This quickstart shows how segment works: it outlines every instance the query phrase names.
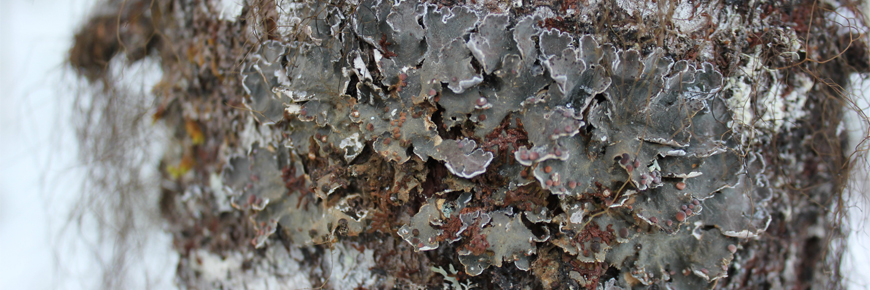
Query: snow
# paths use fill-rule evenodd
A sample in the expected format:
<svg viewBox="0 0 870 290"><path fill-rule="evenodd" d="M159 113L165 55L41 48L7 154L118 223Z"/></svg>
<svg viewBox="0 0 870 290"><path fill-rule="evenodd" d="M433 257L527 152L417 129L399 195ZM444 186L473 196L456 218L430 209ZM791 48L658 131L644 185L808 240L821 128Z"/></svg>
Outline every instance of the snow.
<svg viewBox="0 0 870 290"><path fill-rule="evenodd" d="M74 97L82 86L71 71L65 69L63 62L72 43L73 32L85 19L94 4L94 0L57 0L53 1L0 1L0 130L0 210L0 282L1 289L99 289L102 282L100 274L109 267L113 250L111 237L100 236L92 218L82 219L81 232L75 223L67 224L69 213L79 197L87 171L77 158L78 148L71 119ZM140 242L141 253L129 256L127 271L130 289L172 289L177 255L172 249L171 237L160 229L159 225L153 225L141 232L149 238ZM136 68L122 72L130 76L131 84L148 79L147 64L143 63Z"/></svg>
<svg viewBox="0 0 870 290"><path fill-rule="evenodd" d="M241 14L243 8L244 0L220 0L217 1L219 13L219 19L235 22Z"/></svg>
<svg viewBox="0 0 870 290"><path fill-rule="evenodd" d="M870 276L860 274L870 272L870 231L866 227L870 219L870 214L867 210L870 206L870 163L865 159L859 159L855 166L850 185L847 187L849 199L846 204L849 209L848 227L852 229L849 234L847 250L843 268L849 289L870 289ZM862 150L867 150L869 145L867 139L868 123L861 122L862 118L856 111L860 110L864 112L864 117L870 116L870 81L861 79L858 75L853 75L852 81L855 85L851 88L851 92L855 99L855 110L846 110L845 123L845 128L850 134L849 154L853 153L855 149Z"/></svg>

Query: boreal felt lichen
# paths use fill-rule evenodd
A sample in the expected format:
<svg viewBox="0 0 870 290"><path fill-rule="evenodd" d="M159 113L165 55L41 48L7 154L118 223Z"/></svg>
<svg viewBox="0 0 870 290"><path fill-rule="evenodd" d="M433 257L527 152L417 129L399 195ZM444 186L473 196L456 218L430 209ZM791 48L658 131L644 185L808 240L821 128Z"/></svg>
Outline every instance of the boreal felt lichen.
<svg viewBox="0 0 870 290"><path fill-rule="evenodd" d="M725 276L733 254L728 246L764 231L768 217L763 210L755 211L745 175L750 174L726 124L731 117L720 93L724 77L711 64L674 59L661 49L617 48L600 35L571 33L541 26L540 15L522 16L412 2L363 1L356 10L324 9L300 29L310 33L292 40L263 42L242 68L247 106L261 122L282 131L271 146L247 149L250 155L231 158L223 179L242 207L252 206L259 230L255 244L261 247L280 224L290 242L307 245L357 237L375 232L402 237L415 251L452 250L469 276L479 275L491 267L515 267L525 272L534 267L539 249L556 250L568 257L557 261L563 265L585 265L568 276L592 290L604 271L588 268L609 265L622 273L608 282L613 288L657 285L668 288L707 287ZM292 168L296 174L279 179L282 168ZM378 185L368 178L394 178ZM289 177L303 181L286 186Z"/></svg>

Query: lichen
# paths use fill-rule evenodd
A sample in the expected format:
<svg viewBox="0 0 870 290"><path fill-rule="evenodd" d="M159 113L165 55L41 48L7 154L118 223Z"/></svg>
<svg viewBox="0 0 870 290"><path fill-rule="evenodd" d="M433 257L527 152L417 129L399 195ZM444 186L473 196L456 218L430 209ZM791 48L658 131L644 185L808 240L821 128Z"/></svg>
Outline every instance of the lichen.
<svg viewBox="0 0 870 290"><path fill-rule="evenodd" d="M721 205L722 199L740 198L733 193L743 168L738 148L721 132L712 113L722 112L722 76L711 64L674 60L658 48L646 53L599 44L593 35L574 34L537 26L530 15L514 24L507 14L487 14L482 18L474 10L403 3L392 7L376 1L349 16L356 36L371 48L290 42L285 45L269 43L255 63L273 64L286 53L298 60L267 68L286 73L287 78L271 83L301 108L289 110L289 146L295 152L335 165L354 161L367 146L396 166L412 160L440 160L449 173L469 180L498 169L526 173L502 177L516 189L530 184L521 180L534 176L538 187L560 197L561 214L551 218L545 206L525 213L528 220L538 225L555 224L561 230L536 237L509 203L482 211L466 207L482 203L479 186L454 188L458 192L478 192L477 198L456 202L430 196L396 232L417 251L433 251L447 244L459 243L457 253L469 276L479 275L489 267L501 267L503 262L514 262L519 269L528 271L537 248L551 242L582 263L608 263L631 275L629 280L617 279L617 285L657 284L702 286L722 277L725 246L746 230L754 234L764 228L741 226L740 215ZM524 126L527 145L478 147L476 139L488 143L491 134L506 118L514 126ZM323 204L337 191L353 183L351 176L343 177L339 169L311 178L316 198ZM321 220L302 221L309 212L274 209L270 220L296 219L293 227L310 224L306 229L321 235L334 233L336 225L324 227ZM668 271L688 269L702 280L672 278ZM365 215L354 219L343 218L343 228L365 222ZM468 128L472 131L450 139L453 128ZM718 228L709 231L693 228L697 221ZM354 88L344 89L348 76L356 80ZM341 152L342 160L333 160L328 152ZM248 90L254 100L264 99L257 91ZM707 216L730 217L722 224ZM400 200L409 201L413 193L404 191ZM723 260L718 264L684 262ZM338 49L348 57L336 59ZM326 14L325 18L348 18ZM336 216L323 221L338 222Z"/></svg>
<svg viewBox="0 0 870 290"><path fill-rule="evenodd" d="M486 252L482 254L477 254L467 250L459 250L459 260L465 267L467 274L474 276L478 275L490 266L501 267L503 262L514 262L517 268L526 271L530 268L530 257L536 253L536 241L539 241L528 228L524 226L519 216L510 217L514 214L509 211L496 211L491 214L492 219L488 227L481 229L481 235L486 236L486 241L489 245Z"/></svg>
<svg viewBox="0 0 870 290"><path fill-rule="evenodd" d="M204 28L232 26L244 42L214 32L218 47L232 42L239 57L209 64L201 60L196 75L218 75L228 84L218 94L222 99L194 105L186 98L167 99L169 106L194 124L204 124L186 150L196 151L190 175L173 185L184 190L196 178L208 178L207 204L222 203L218 215L243 221L249 231L236 237L259 255L303 255L315 279L328 280L323 265L346 269L363 254L372 276L348 275L357 284L311 283L313 287L423 288L447 281L454 287L510 285L532 289L637 289L642 288L699 289L716 287L731 273L748 276L754 271L731 266L734 260L751 254L742 247L766 236L770 223L794 217L770 211L770 207L797 207L781 193L789 183L781 178L768 180L780 156L758 153L774 146L801 168L791 179L814 173L825 164L790 155L799 150L778 143L806 116L819 114L812 98L798 97L818 88L806 74L787 75L770 64L785 68L802 52L796 29L778 27L768 31L753 31L763 19L743 19L728 0L719 15L708 5L594 1L528 5L521 1L471 3L365 0L357 1L246 2L236 21L200 26ZM809 138L781 142L822 149L835 146ZM168 89L185 92L212 86L194 81ZM766 55L760 37L784 48L775 55ZM350 259L333 263L325 249L336 249ZM778 4L757 4L750 11L766 14ZM237 268L237 256L228 255L225 263ZM200 241L191 239L183 246L192 248Z"/></svg>

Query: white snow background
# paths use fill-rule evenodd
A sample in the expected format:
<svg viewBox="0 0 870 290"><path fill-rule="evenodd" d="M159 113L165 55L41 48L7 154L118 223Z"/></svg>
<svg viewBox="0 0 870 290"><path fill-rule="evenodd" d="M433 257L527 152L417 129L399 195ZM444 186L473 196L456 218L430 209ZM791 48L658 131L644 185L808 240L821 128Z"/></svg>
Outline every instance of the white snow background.
<svg viewBox="0 0 870 290"><path fill-rule="evenodd" d="M82 85L64 66L63 62L72 43L73 32L82 24L95 0L0 0L0 289L98 289L101 282L100 275L112 249L95 249L95 244L111 248L111 243L100 243L95 227L85 219L82 233L67 225L69 210L81 194L82 183L87 173L77 158L78 149L71 117L75 89ZM868 167L864 164L863 170L854 174L858 181L853 185L855 199L850 200L850 224L852 228L845 267L851 289L868 289L870 283L870 246L870 230L865 229L870 217L867 196ZM156 226L146 233L149 237L135 258L139 260L126 269L132 278L127 289L172 289L177 255L171 248L171 237ZM151 65L135 65L122 73L132 86L140 86L147 91L160 74ZM865 96L861 108L870 116L869 96ZM870 81L864 81L858 92L870 93ZM852 149L862 136L853 134ZM865 131L852 127L847 129L858 134Z"/></svg>
<svg viewBox="0 0 870 290"><path fill-rule="evenodd" d="M78 149L72 117L73 101L84 85L63 63L73 42L73 32L83 24L94 5L95 0L0 0L0 84L0 165L0 226L0 289L101 289L101 276L111 265L111 255L115 247L111 238L100 237L92 218L83 218L81 230L74 224L68 224L70 210L81 195L87 168L77 159ZM173 283L178 254L172 249L172 236L162 231L159 224L140 228L135 245L141 251L131 254L121 271L129 274L123 289L172 289L178 287ZM147 62L140 62L119 73L128 87L139 87L146 95L160 76L159 67ZM153 164L143 165L157 168L155 159ZM157 195L157 189L147 194Z"/></svg>

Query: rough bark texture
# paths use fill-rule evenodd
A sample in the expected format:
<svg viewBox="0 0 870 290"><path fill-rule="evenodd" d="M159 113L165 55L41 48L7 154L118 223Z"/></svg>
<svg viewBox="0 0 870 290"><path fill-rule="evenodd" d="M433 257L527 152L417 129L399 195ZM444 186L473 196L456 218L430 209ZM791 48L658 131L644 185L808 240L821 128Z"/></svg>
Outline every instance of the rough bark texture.
<svg viewBox="0 0 870 290"><path fill-rule="evenodd" d="M838 131L845 99L841 92L851 73L868 71L864 18L856 3L801 1L437 1L433 2L248 0L239 6L216 0L112 1L82 28L71 51L70 64L91 81L112 87L106 72L113 56L123 53L131 63L149 56L161 62L164 78L154 89L156 109L152 118L174 130L163 160L160 207L179 254L178 283L185 288L271 288L392 289L396 288L573 289L817 289L841 287L842 193L850 162L843 153L845 136Z"/></svg>

